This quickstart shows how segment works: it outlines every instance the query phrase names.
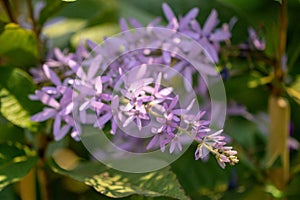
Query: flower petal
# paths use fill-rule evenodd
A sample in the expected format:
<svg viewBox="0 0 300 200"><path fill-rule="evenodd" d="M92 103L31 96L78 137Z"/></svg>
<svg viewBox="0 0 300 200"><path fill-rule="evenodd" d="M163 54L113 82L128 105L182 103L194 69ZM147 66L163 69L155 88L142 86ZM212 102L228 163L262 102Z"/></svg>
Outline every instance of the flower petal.
<svg viewBox="0 0 300 200"><path fill-rule="evenodd" d="M211 12L204 25L203 30L204 33L207 34L211 33L211 31L215 28L218 23L217 14L217 12L214 8Z"/></svg>
<svg viewBox="0 0 300 200"><path fill-rule="evenodd" d="M60 115L63 116L70 114L73 110L74 104L72 101L71 103L70 103L59 112Z"/></svg>
<svg viewBox="0 0 300 200"><path fill-rule="evenodd" d="M146 149L148 150L154 147L158 142L159 136L157 135L155 135L151 140L147 146Z"/></svg>
<svg viewBox="0 0 300 200"><path fill-rule="evenodd" d="M52 108L44 108L44 110L43 111L36 114L30 117L32 118L29 118L33 121L38 122L44 121L55 116L56 112L56 110Z"/></svg>
<svg viewBox="0 0 300 200"><path fill-rule="evenodd" d="M123 18L121 18L119 22L121 30L121 31L125 31L129 30L128 25L125 19Z"/></svg>
<svg viewBox="0 0 300 200"><path fill-rule="evenodd" d="M45 63L43 66L43 68L44 72L47 78L51 80L54 84L58 86L59 85L61 85L61 81L58 76L54 73L54 71L49 68L49 65L48 67Z"/></svg>
<svg viewBox="0 0 300 200"><path fill-rule="evenodd" d="M123 127L129 126L127 125L132 122L135 118L135 116L133 115L128 118L126 120L123 125Z"/></svg>
<svg viewBox="0 0 300 200"><path fill-rule="evenodd" d="M95 127L103 128L106 123L112 118L112 114L113 113L109 112L105 114L98 119L95 125L97 126Z"/></svg>
<svg viewBox="0 0 300 200"><path fill-rule="evenodd" d="M217 30L212 34L211 35L209 39L212 41L218 42L228 40L231 36L230 32L228 31L226 31L219 29Z"/></svg>
<svg viewBox="0 0 300 200"><path fill-rule="evenodd" d="M97 94L103 93L102 92L102 81L100 76L99 75L96 79L95 88L97 92Z"/></svg>
<svg viewBox="0 0 300 200"><path fill-rule="evenodd" d="M46 93L40 91L36 91L36 95L40 100L43 104L50 106L56 109L59 109L60 105L55 99L47 94L44 94Z"/></svg>

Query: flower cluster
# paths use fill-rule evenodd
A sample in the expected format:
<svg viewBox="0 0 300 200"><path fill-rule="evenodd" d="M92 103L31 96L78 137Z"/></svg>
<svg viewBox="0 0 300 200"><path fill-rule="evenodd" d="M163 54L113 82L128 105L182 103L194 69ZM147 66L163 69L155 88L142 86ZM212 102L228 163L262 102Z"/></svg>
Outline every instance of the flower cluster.
<svg viewBox="0 0 300 200"><path fill-rule="evenodd" d="M221 130L209 135L203 135L203 133L198 134L197 137L199 144L195 153L195 157L197 161L199 158L204 159L208 156L209 152L213 153L215 156L219 164L222 168L225 168L226 163L229 163L231 165L237 164L238 160L238 159L236 155L238 151L232 150L232 147L228 146L223 146L227 143L223 140L225 140L225 136L221 136L220 134L221 134L223 130Z"/></svg>
<svg viewBox="0 0 300 200"><path fill-rule="evenodd" d="M144 149L148 150L158 148L163 152L168 147L170 153L182 150L187 140L196 140L199 144L195 154L196 159L205 159L210 151L215 155L221 167L225 168L225 163L237 164L236 152L230 147L226 146L225 137L220 135L221 131L211 134L210 122L204 119L204 111L194 113L196 98L185 101L180 101L180 96L174 92L174 86L164 86L163 82L172 78L177 73L183 75L186 91L193 87L201 88L202 94L206 92L201 76L197 76L198 81L193 81L193 76L197 75L197 71L188 61L177 55L180 44L185 43L180 50L192 60L200 65L205 74L214 74L214 69L210 69L209 62L218 62L218 53L220 46L220 42L228 40L230 36L230 26L225 24L220 28L216 28L218 23L217 12L213 10L202 28L196 20L198 9L193 9L183 17L176 18L173 12L167 4L163 4L163 10L168 21L167 29L172 31L164 35L160 32L155 32L151 35L147 35L149 31L144 32L134 31L128 31L128 24L123 18L120 22L124 38L106 39L100 47L91 41L87 41L87 47L80 43L75 53L65 54L58 49L54 49L54 57L43 64L42 71L32 70L37 82L43 83L45 79L51 80L51 85L48 83L29 97L33 100L38 100L47 106L43 111L31 117L33 121L43 121L54 118L53 131L55 140L61 140L69 131L74 139L79 140L81 132L80 126L76 126L75 121L84 124L88 124L100 129L109 128L111 133L118 138L118 133L137 127L137 132L143 134L145 127L152 127L147 135L151 137ZM184 41L177 36L176 31L197 41L204 48L199 50L192 45L188 41ZM147 70L155 65L167 65L174 70ZM137 20L129 19L130 24L135 28L143 27ZM159 27L157 19L148 24L148 28ZM202 54L209 55L209 60ZM162 51L167 47L168 51ZM151 41L150 45L145 43Z"/></svg>

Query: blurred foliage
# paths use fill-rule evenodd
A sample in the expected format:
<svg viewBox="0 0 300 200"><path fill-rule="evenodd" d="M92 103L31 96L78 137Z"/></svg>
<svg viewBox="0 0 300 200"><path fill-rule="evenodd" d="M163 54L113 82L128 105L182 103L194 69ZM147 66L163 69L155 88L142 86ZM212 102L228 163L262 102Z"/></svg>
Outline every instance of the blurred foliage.
<svg viewBox="0 0 300 200"><path fill-rule="evenodd" d="M20 144L21 143L14 143L8 142L10 143L4 143L0 144L0 153L1 151L0 158L0 191L6 186L14 182L18 181L26 175L33 166L34 166L38 159L35 152L34 152L29 148Z"/></svg>

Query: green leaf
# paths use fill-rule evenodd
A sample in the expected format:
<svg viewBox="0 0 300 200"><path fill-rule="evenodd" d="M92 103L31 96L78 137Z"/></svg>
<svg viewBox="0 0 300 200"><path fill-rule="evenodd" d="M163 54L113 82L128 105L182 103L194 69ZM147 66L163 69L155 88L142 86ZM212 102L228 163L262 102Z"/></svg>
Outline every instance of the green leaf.
<svg viewBox="0 0 300 200"><path fill-rule="evenodd" d="M1 33L5 30L5 26L7 23L1 20L0 21L0 34L3 34Z"/></svg>
<svg viewBox="0 0 300 200"><path fill-rule="evenodd" d="M65 47L69 42L70 37L75 33L83 28L86 24L87 23L86 20L82 19L64 19L64 20L48 26L44 29L43 34L49 37L52 41L54 46L61 47Z"/></svg>
<svg viewBox="0 0 300 200"><path fill-rule="evenodd" d="M300 183L300 173L298 173L292 178L291 182L290 182L286 192L287 194L288 199L292 199L296 200L299 199L300 193L299 187Z"/></svg>
<svg viewBox="0 0 300 200"><path fill-rule="evenodd" d="M41 108L41 104L30 100L27 95L34 93L34 85L27 73L17 68L0 67L0 110L2 115L7 119L14 124L24 128L28 128L34 130L35 123L30 121L30 115L38 112Z"/></svg>
<svg viewBox="0 0 300 200"><path fill-rule="evenodd" d="M3 57L3 61L6 65L23 66L21 67L34 65L37 61L38 57L38 43L36 38L34 34L31 30L26 30L22 28L16 24L11 23L4 26L4 30L0 36L0 56Z"/></svg>
<svg viewBox="0 0 300 200"><path fill-rule="evenodd" d="M261 86L259 86L255 88L249 88L249 81L253 80L253 75L252 73L250 74L244 73L240 75L232 77L229 81L224 82L227 96L231 96L229 97L237 102L242 104L246 106L249 111L251 113L263 110L265 110L267 105L267 99L269 91L265 88ZM254 101L254 98L251 97L256 97Z"/></svg>
<svg viewBox="0 0 300 200"><path fill-rule="evenodd" d="M78 32L72 36L71 41L72 46L76 47L80 42L80 41L84 41L87 39L89 39L97 43L101 43L102 42L104 37L106 36L108 37L119 32L120 30L118 24L103 24L101 25L92 27L84 29Z"/></svg>
<svg viewBox="0 0 300 200"><path fill-rule="evenodd" d="M299 105L300 103L300 92L297 90L293 88L286 88L286 90L290 97L294 99Z"/></svg>
<svg viewBox="0 0 300 200"><path fill-rule="evenodd" d="M1 120L0 121L0 143L2 143L6 142L11 141L17 142L24 143L25 139L24 129L23 131L23 129L19 127L14 125L8 121L3 119Z"/></svg>
<svg viewBox="0 0 300 200"><path fill-rule="evenodd" d="M10 200L14 200L18 199L18 196L15 190L14 185L10 185L6 187L1 191L0 192L0 199Z"/></svg>
<svg viewBox="0 0 300 200"><path fill-rule="evenodd" d="M269 199L270 197L266 192L263 187L262 185L256 185L249 191L248 191L246 195L245 195L243 199L247 200L260 199Z"/></svg>
<svg viewBox="0 0 300 200"><path fill-rule="evenodd" d="M172 164L172 169L176 174L180 183L188 195L193 199L204 199L210 196L214 196L215 198L225 191L227 190L231 170L231 166L227 166L225 170L220 167L217 163L215 158L211 155L207 162L200 161L195 161L194 152L197 146L192 146L185 152L186 153L182 156Z"/></svg>
<svg viewBox="0 0 300 200"><path fill-rule="evenodd" d="M151 14L154 12L149 12L143 8L141 7L146 5L144 4L139 1L140 2L135 1L134 3L130 3L133 1L124 1L118 1L119 5L120 3L120 15L126 19L130 18L134 18L141 22L141 23L145 25L153 20L158 15ZM156 5L155 6L158 6L161 11L161 6L163 4L157 1L156 1L152 3ZM151 6L153 9L154 5Z"/></svg>
<svg viewBox="0 0 300 200"><path fill-rule="evenodd" d="M33 122L30 121L30 116L29 112L24 109L19 103L16 98L12 95L4 88L0 90L1 114L7 119L14 124L24 128L32 128Z"/></svg>
<svg viewBox="0 0 300 200"><path fill-rule="evenodd" d="M47 20L61 10L67 3L61 0L47 0L46 2L46 6L41 10L38 22L39 22L40 25L43 26Z"/></svg>
<svg viewBox="0 0 300 200"><path fill-rule="evenodd" d="M177 180L175 174L168 169L164 169L158 171L141 174L134 174L121 172L111 169L99 164L100 163L90 162L80 163L77 167L72 170L68 171L61 168L53 159L49 159L49 164L54 172L68 176L78 181L84 182L84 183L93 187L97 191L109 197L115 198L119 198L128 196L134 194L153 197L162 196L170 197L178 199L188 199Z"/></svg>
<svg viewBox="0 0 300 200"><path fill-rule="evenodd" d="M257 125L254 123L240 117L231 117L226 121L225 128L224 127L225 132L229 134L237 143L241 145L249 151L249 152L253 152L255 147L255 138L258 131Z"/></svg>
<svg viewBox="0 0 300 200"><path fill-rule="evenodd" d="M35 152L30 149L26 146L24 146L18 143L4 143L0 144L0 191L5 187L10 184L18 181L24 177L36 163L38 159Z"/></svg>
<svg viewBox="0 0 300 200"><path fill-rule="evenodd" d="M4 88L17 99L20 104L31 114L33 114L41 110L42 107L41 104L31 100L28 97L29 94L33 94L36 88L36 87L33 82L31 77L24 71L18 68L4 67L0 67L0 87Z"/></svg>
<svg viewBox="0 0 300 200"><path fill-rule="evenodd" d="M296 80L290 87L286 87L286 91L291 98L293 98L300 106L300 76L298 76Z"/></svg>

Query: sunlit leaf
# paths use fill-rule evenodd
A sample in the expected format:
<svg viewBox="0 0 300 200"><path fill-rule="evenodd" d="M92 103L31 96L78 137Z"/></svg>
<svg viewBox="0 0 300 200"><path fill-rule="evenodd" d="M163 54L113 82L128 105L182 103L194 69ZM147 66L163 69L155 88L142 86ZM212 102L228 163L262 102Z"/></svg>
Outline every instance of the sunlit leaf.
<svg viewBox="0 0 300 200"><path fill-rule="evenodd" d="M24 128L29 128L31 127L33 122L30 121L30 115L19 103L14 96L10 94L7 90L3 88L0 91L1 111L0 109L2 115L7 119L14 124Z"/></svg>
<svg viewBox="0 0 300 200"><path fill-rule="evenodd" d="M289 87L286 87L286 91L290 97L292 97L299 105L300 103L300 77L297 77L296 81Z"/></svg>
<svg viewBox="0 0 300 200"><path fill-rule="evenodd" d="M25 109L31 114L33 114L41 110L41 104L40 104L35 101L30 100L28 97L29 94L33 94L36 88L36 87L33 82L31 77L24 71L20 69L16 68L6 67L0 67L0 87L4 88L12 95L17 99L20 104Z"/></svg>
<svg viewBox="0 0 300 200"><path fill-rule="evenodd" d="M293 88L286 88L287 93L299 104L300 104L300 92L298 91Z"/></svg>
<svg viewBox="0 0 300 200"><path fill-rule="evenodd" d="M1 67L0 70L0 106L1 115L11 122L16 125L24 128L28 128L33 130L36 123L30 121L30 115L37 111L40 107L40 104L32 101L28 99L28 95L34 92L34 86L27 74L23 71L17 68L13 68Z"/></svg>
<svg viewBox="0 0 300 200"><path fill-rule="evenodd" d="M97 191L109 197L116 198L125 197L134 194L149 196L153 197L160 196L172 197L178 199L188 199L185 195L178 182L174 173L167 169L141 174L135 174L120 172L106 167L97 163L90 162L84 163L79 164L75 169L68 171L63 169L52 159L50 159L49 163L53 171L70 177L78 181L84 182L84 183L93 187Z"/></svg>
<svg viewBox="0 0 300 200"><path fill-rule="evenodd" d="M67 45L69 42L71 35L82 29L86 24L86 20L80 19L65 19L60 21L59 21L48 26L44 28L43 34L44 34L52 40L54 46L58 47L62 47Z"/></svg>
<svg viewBox="0 0 300 200"><path fill-rule="evenodd" d="M10 184L18 181L24 177L36 163L38 158L37 159L36 153L27 147L22 145L18 143L1 143L0 146L0 191L5 187Z"/></svg>
<svg viewBox="0 0 300 200"><path fill-rule="evenodd" d="M30 66L35 64L37 60L38 56L38 43L36 38L34 34L31 30L27 30L22 28L16 24L11 23L4 26L4 30L0 36L0 55L5 60L1 62L3 62L8 65L8 64L18 66Z"/></svg>
<svg viewBox="0 0 300 200"><path fill-rule="evenodd" d="M108 37L118 33L120 30L119 25L115 24L105 24L97 26L96 26L89 28L83 29L82 31L78 31L77 33L72 36L71 40L71 44L75 47L81 42L79 41L84 41L87 39L89 39L97 43L98 43L102 42L104 37L106 36Z"/></svg>
<svg viewBox="0 0 300 200"><path fill-rule="evenodd" d="M264 85L271 83L273 79L273 75L271 73L271 75L263 77L256 77L252 79L254 80L249 81L248 84L249 88L256 88L257 86Z"/></svg>

